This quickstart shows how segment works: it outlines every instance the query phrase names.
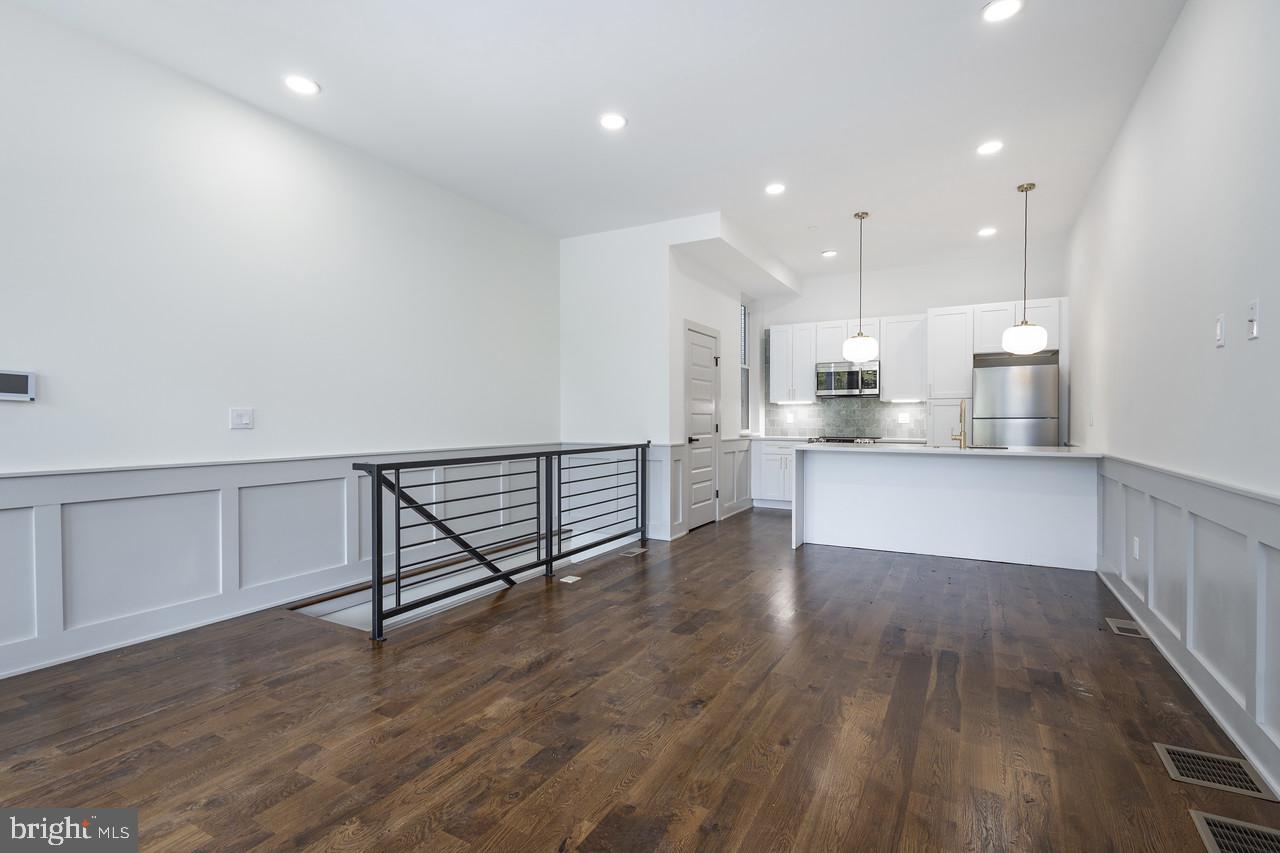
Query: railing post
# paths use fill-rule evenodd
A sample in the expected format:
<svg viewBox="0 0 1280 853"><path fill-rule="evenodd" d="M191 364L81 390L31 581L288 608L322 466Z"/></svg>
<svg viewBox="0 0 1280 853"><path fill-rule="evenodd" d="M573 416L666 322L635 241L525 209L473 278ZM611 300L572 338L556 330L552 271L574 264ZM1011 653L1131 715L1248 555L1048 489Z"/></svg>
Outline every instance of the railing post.
<svg viewBox="0 0 1280 853"><path fill-rule="evenodd" d="M383 555L382 498L381 468L375 467L371 473L371 537L373 543L371 601L372 608L371 639L376 642L384 641L382 585Z"/></svg>
<svg viewBox="0 0 1280 853"><path fill-rule="evenodd" d="M545 575L548 579L554 576L554 555L556 551L553 545L553 536L555 528L554 501L555 500L553 482L551 475L551 467L556 457L549 453L545 457L546 472L545 483L545 499L547 530L547 558L545 570ZM559 479L559 472L557 464L557 482Z"/></svg>
<svg viewBox="0 0 1280 853"><path fill-rule="evenodd" d="M648 532L648 503L647 499L648 491L648 453L650 442L646 442L640 449L640 458L639 487L641 520L640 540L641 546L647 546Z"/></svg>

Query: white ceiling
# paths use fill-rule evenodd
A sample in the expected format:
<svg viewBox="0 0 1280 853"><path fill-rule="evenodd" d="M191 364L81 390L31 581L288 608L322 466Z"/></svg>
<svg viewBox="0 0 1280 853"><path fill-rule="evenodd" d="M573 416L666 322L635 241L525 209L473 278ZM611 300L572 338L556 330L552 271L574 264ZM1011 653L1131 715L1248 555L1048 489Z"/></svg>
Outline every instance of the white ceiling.
<svg viewBox="0 0 1280 853"><path fill-rule="evenodd" d="M867 267L902 265L973 245L980 225L1000 226L999 240L1020 240L1021 180L1041 184L1032 201L1033 237L1067 229L1184 0L1028 0L1026 11L1001 25L986 24L979 15L983 0L470 0L448 3L395 0L32 0L31 5L261 107L426 176L432 181L564 237L720 209L801 276L856 269L856 209L868 209ZM293 70L313 77L325 88L321 96L305 101L283 89L280 76ZM631 122L622 133L608 134L596 122L605 110L622 111ZM974 155L976 145L992 137L1006 141L1005 152L989 160ZM766 198L762 187L773 180L787 184L785 195ZM828 247L841 251L834 261L817 256Z"/></svg>

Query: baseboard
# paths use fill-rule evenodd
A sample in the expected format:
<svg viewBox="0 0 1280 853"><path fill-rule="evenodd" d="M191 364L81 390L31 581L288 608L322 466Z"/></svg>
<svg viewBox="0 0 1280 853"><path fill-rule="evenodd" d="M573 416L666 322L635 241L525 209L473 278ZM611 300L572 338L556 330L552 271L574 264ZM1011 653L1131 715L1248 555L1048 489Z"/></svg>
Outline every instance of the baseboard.
<svg viewBox="0 0 1280 853"><path fill-rule="evenodd" d="M767 500L761 499L754 499L753 506L757 508L776 509L790 511L792 508L792 502L788 501Z"/></svg>
<svg viewBox="0 0 1280 853"><path fill-rule="evenodd" d="M731 508L728 508L728 511L723 513L718 520L722 521L741 513L752 508L752 502L748 499Z"/></svg>
<svg viewBox="0 0 1280 853"><path fill-rule="evenodd" d="M1229 693L1165 625L1158 615L1149 610L1117 574L1112 575L1099 568L1097 575L1119 601L1131 618L1140 625L1162 656L1191 690L1244 756L1253 763L1273 789L1280 790L1280 749L1265 729L1236 702ZM1099 565L1103 565L1100 554Z"/></svg>

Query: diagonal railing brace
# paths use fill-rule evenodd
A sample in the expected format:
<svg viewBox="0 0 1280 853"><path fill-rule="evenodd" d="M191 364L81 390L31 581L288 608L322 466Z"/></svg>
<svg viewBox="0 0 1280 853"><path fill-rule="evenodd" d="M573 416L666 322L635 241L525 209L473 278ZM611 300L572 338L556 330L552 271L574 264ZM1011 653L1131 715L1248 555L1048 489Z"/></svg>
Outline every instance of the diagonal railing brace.
<svg viewBox="0 0 1280 853"><path fill-rule="evenodd" d="M393 493L399 491L399 500L425 521L429 523L493 574L504 575L503 570L499 569L493 562L440 519L423 506L415 502L402 490L397 490L395 482L384 474L380 474L380 480L383 486ZM501 578L508 587L515 586L515 581L506 575Z"/></svg>

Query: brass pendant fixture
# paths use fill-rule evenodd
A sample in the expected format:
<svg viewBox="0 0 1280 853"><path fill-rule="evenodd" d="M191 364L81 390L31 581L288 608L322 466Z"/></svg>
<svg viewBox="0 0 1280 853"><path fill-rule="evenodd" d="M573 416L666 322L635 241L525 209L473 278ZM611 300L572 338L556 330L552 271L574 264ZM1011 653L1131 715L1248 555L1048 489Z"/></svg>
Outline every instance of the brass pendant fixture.
<svg viewBox="0 0 1280 853"><path fill-rule="evenodd" d="M870 214L864 211L853 214L859 222L859 304L858 327L857 333L847 338L844 342L842 348L842 354L846 361L854 363L863 363L876 360L879 353L879 346L878 341L875 337L865 335L862 330L862 290L863 268L863 224Z"/></svg>
<svg viewBox="0 0 1280 853"><path fill-rule="evenodd" d="M1006 329L1002 336L1002 348L1007 352L1018 355L1028 355L1040 352L1046 348L1048 340L1047 330L1041 326L1030 322L1027 317L1028 245L1029 195L1036 187L1035 183L1028 182L1018 185L1017 190L1024 195L1024 214L1023 317L1022 321Z"/></svg>

